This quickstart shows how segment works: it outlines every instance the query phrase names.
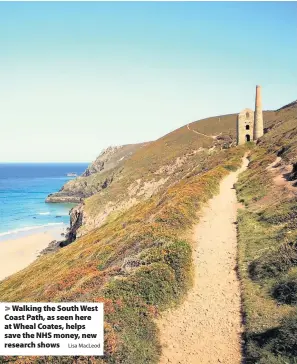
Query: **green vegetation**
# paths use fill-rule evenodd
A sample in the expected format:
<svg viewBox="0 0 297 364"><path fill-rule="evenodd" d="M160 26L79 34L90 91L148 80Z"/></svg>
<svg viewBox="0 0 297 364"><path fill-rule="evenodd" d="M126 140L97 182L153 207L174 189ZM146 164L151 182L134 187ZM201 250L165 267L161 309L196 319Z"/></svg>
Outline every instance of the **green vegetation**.
<svg viewBox="0 0 297 364"><path fill-rule="evenodd" d="M65 185L62 191L52 197L56 198L68 196L76 201L80 201L81 197L87 197L84 201L84 211L89 220L96 223L85 224L81 229L84 233L89 231L89 226L97 225L97 221L105 221L107 215L111 218L110 213L115 217L133 205L158 192L164 192L170 186L186 177L195 175L212 169L217 165L219 160L223 163L225 153L221 148L225 148L225 138L234 144L236 120L236 114L232 114L204 119L190 124L190 130L184 126L156 140L144 145L129 145L128 153L122 161L123 151L112 153L112 161L104 164L104 169L99 172L86 177L82 177L69 182ZM216 135L220 138L214 139L193 132L197 131L209 135ZM226 165L229 171L237 167L231 165ZM108 168L105 168L108 163Z"/></svg>
<svg viewBox="0 0 297 364"><path fill-rule="evenodd" d="M282 110L282 120L279 122L280 110L267 124L271 128L251 153L251 162L248 170L242 174L236 186L238 197L245 207L239 214L238 223L239 258L239 271L242 282L243 296L243 308L246 326L245 333L245 355L247 364L295 364L297 355L297 243L297 211L296 207L297 197L289 188L275 184L274 176L282 170L267 168L278 156L282 156L282 164L293 163L297 145L296 106ZM293 120L295 124L293 129Z"/></svg>
<svg viewBox="0 0 297 364"><path fill-rule="evenodd" d="M280 305L280 303L289 303L289 297L284 285L289 282L283 280L285 275L289 273L297 278L295 267L296 261L296 254L295 245L289 242L287 236L287 227L283 225L275 225L264 221L258 211L250 211L256 207L250 204L240 213L238 221L239 249L239 265L243 291L243 304L246 326L245 338L247 363L259 363L263 364L278 363L294 363L293 351L288 350L292 338L283 334L290 331L290 326L293 321L289 316L294 310L293 305ZM291 301L294 294L292 290L297 289L291 284ZM286 352L279 350L283 346L287 346ZM291 332L291 336L296 338L296 332ZM281 216L281 206L278 206L278 210ZM281 301L286 298L287 302Z"/></svg>
<svg viewBox="0 0 297 364"><path fill-rule="evenodd" d="M112 168L98 176L91 176L89 186L94 194L83 202L88 226L87 233L69 245L52 254L41 257L24 270L0 282L0 301L43 302L84 301L105 303L105 356L101 358L1 358L2 363L72 363L75 359L78 363L143 364L156 364L161 351L155 319L159 312L180 303L192 283L191 229L198 219L197 214L203 205L218 191L219 183L223 177L240 166L242 157L247 148L252 148L250 168L243 174L236 186L239 198L246 207L240 213L238 224L239 244L239 267L243 289L244 309L246 321L246 351L248 363L294 363L296 352L296 309L292 294L289 299L285 285L294 290L297 269L295 265L295 243L297 239L295 206L297 199L292 202L292 196L276 189L270 173L266 168L274 160L277 153L289 162L296 153L297 132L292 123L291 105L289 109L265 113L265 124L269 130L256 147L252 145L226 149L226 142L195 134L193 130L210 135L224 134L231 138L235 135L236 114L211 118L190 124L190 131L186 126L138 149L117 169L110 184L102 189L101 182L113 172ZM158 188L139 193L144 186L162 181ZM108 210L109 203L116 206L129 202L129 197L136 200L117 210ZM106 219L102 222L99 217L107 210ZM99 192L95 185L98 177L100 181ZM290 304L281 304L283 299L290 300ZM279 136L281 132L286 141L283 149L284 141ZM133 186L137 181L138 187L133 191Z"/></svg>
<svg viewBox="0 0 297 364"><path fill-rule="evenodd" d="M188 173L197 174L213 168L217 165L218 159L223 160L224 151L219 151L220 147L210 155L209 150L215 143L220 145L220 142L196 134L191 130L195 130L211 135L217 135L221 133L230 133L234 138L235 134L235 127L236 115L220 116L220 123L218 123L219 118L209 118L190 124L191 131L185 126L178 129L149 144L142 148L137 149L123 165L119 173L115 175L111 183L108 188L104 189L85 200L84 210L88 216L96 217L101 215L107 204L114 204L116 211L119 200L122 204L128 203L133 198L138 202L142 200L145 195L146 183L153 185L159 181L161 182L158 188L153 188L153 194L157 191L165 191L168 187L184 178ZM137 180L139 184L132 195L126 194ZM172 167L172 173L167 172Z"/></svg>
<svg viewBox="0 0 297 364"><path fill-rule="evenodd" d="M284 278L273 287L272 294L275 299L279 302L283 304L297 305L297 277L295 273L292 278L288 277Z"/></svg>
<svg viewBox="0 0 297 364"><path fill-rule="evenodd" d="M272 250L256 259L249 265L249 274L252 279L259 280L270 277L276 277L283 273L288 271L292 267L297 265L297 247L295 243L284 243L275 250Z"/></svg>
<svg viewBox="0 0 297 364"><path fill-rule="evenodd" d="M273 329L268 330L263 333L253 335L249 337L248 352L248 358L247 363L272 364L284 364L289 363L296 364L297 348L297 338L296 334L297 328L297 313L289 315L280 321L280 325Z"/></svg>
<svg viewBox="0 0 297 364"><path fill-rule="evenodd" d="M56 253L42 257L25 269L0 283L0 300L5 301L92 301L105 303L105 358L96 358L97 362L116 363L157 363L160 352L157 329L154 320L158 312L181 302L192 281L191 239L189 238L192 225L197 222L197 211L217 192L221 179L230 172L222 166L224 160L234 169L240 165L246 147L221 150L208 157L212 168L201 173L198 169L191 170L191 174L186 174L184 178L158 193L132 207L121 214L110 216L106 223ZM80 362L87 362L85 358L79 358Z"/></svg>

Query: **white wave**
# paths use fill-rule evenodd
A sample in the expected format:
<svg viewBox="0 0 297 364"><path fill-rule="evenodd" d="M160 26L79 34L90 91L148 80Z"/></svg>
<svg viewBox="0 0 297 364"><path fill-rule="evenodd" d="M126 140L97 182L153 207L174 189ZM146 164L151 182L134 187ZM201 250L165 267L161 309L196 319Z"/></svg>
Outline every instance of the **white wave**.
<svg viewBox="0 0 297 364"><path fill-rule="evenodd" d="M1 233L0 232L0 237L9 235L13 234L17 234L22 232L31 231L29 230L34 230L51 226L65 225L65 227L67 226L65 223L61 222L57 223L49 223L44 225L40 225L30 226L13 230Z"/></svg>
<svg viewBox="0 0 297 364"><path fill-rule="evenodd" d="M41 212L37 215L50 215L50 212Z"/></svg>

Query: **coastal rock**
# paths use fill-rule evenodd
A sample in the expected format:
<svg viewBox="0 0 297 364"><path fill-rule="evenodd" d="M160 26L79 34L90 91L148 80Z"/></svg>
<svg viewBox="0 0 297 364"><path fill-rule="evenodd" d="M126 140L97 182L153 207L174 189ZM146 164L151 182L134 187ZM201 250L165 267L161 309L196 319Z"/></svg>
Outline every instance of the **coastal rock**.
<svg viewBox="0 0 297 364"><path fill-rule="evenodd" d="M136 269L140 266L146 264L138 258L136 257L127 257L126 259L125 257L123 263L121 267L121 272L125 273L123 274L128 274L132 272L132 271Z"/></svg>
<svg viewBox="0 0 297 364"><path fill-rule="evenodd" d="M55 252L56 251L72 243L76 238L78 229L82 226L83 222L83 204L80 204L75 207L71 209L69 214L70 216L70 228L67 228L66 233L66 234L62 233L61 236L63 236L65 240L59 241L55 241L57 240L52 241L45 249L41 251L39 255L44 255Z"/></svg>
<svg viewBox="0 0 297 364"><path fill-rule="evenodd" d="M76 238L78 229L82 226L83 220L83 204L80 204L70 210L70 228L66 235L66 241L64 245L61 246L65 246L73 242Z"/></svg>
<svg viewBox="0 0 297 364"><path fill-rule="evenodd" d="M110 146L102 151L95 161L90 165L82 175L82 177L87 177L95 173L102 172L100 171L111 169L116 166L116 165L119 161L121 158L118 154L122 154L121 151L125 150L127 146L116 146L114 147ZM123 160L127 155L125 152L122 158Z"/></svg>
<svg viewBox="0 0 297 364"><path fill-rule="evenodd" d="M56 251L60 248L60 242L59 242L55 240L51 241L53 242L50 242L48 246L39 253L39 256L46 255L52 253Z"/></svg>
<svg viewBox="0 0 297 364"><path fill-rule="evenodd" d="M297 179L297 162L295 163L293 163L292 170L288 177L288 180L292 181L296 181Z"/></svg>
<svg viewBox="0 0 297 364"><path fill-rule="evenodd" d="M46 199L46 203L81 203L83 199L93 195L108 187L113 181L119 177L124 165L125 161L132 156L135 151L148 143L142 143L140 144L135 144L113 147L109 147L101 152L97 159L91 164L81 176L69 181L62 187L60 191L49 195Z"/></svg>
<svg viewBox="0 0 297 364"><path fill-rule="evenodd" d="M58 193L53 193L55 194L51 194L46 198L45 202L48 203L79 203L83 199L76 196L65 196L61 195Z"/></svg>

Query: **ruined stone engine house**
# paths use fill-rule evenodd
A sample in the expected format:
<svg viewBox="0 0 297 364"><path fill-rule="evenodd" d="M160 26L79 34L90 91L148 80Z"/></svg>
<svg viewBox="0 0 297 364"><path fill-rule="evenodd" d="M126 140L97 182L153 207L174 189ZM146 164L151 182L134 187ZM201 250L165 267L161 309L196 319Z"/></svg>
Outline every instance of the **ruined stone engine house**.
<svg viewBox="0 0 297 364"><path fill-rule="evenodd" d="M256 85L256 89L255 112L248 108L243 110L238 114L237 121L237 144L240 145L251 141L255 141L262 136L264 132L263 117L262 107L261 86Z"/></svg>

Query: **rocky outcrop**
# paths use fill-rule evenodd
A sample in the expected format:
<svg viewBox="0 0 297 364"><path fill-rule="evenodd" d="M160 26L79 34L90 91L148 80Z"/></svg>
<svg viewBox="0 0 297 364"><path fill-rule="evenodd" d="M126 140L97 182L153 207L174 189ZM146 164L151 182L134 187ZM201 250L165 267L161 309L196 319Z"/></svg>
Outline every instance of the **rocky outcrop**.
<svg viewBox="0 0 297 364"><path fill-rule="evenodd" d="M96 194L109 187L114 181L119 179L123 170L125 161L131 157L135 151L147 144L146 142L141 144L126 145L114 147L110 147L102 151L98 157L86 170L80 177L69 181L62 187L60 191L49 195L46 199L46 202L51 203L79 203L70 212L70 227L64 241L57 242L53 243L46 253L54 251L69 244L81 235L80 229L84 221L84 199Z"/></svg>
<svg viewBox="0 0 297 364"><path fill-rule="evenodd" d="M293 163L292 168L292 170L288 177L288 180L291 181L296 181L297 179L297 162L295 163Z"/></svg>
<svg viewBox="0 0 297 364"><path fill-rule="evenodd" d="M87 177L95 173L99 173L104 170L106 171L113 168L122 160L129 155L129 152L125 153L128 146L116 146L114 147L110 146L102 151L95 161L90 165L82 175L83 177Z"/></svg>
<svg viewBox="0 0 297 364"><path fill-rule="evenodd" d="M59 192L50 195L46 198L46 202L51 203L79 203L83 201L83 199L91 196L96 193L97 193L106 188L111 184L117 174L118 174L119 170L112 170L106 175L99 176L95 175L93 178L89 177L79 177L76 179L70 181L63 186Z"/></svg>
<svg viewBox="0 0 297 364"><path fill-rule="evenodd" d="M69 231L67 235L67 242L68 244L66 244L63 246L67 245L75 240L76 238L78 229L82 226L83 220L83 203L75 207L70 211L70 227Z"/></svg>
<svg viewBox="0 0 297 364"><path fill-rule="evenodd" d="M84 199L93 195L108 187L120 174L123 168L125 161L131 157L135 151L147 144L148 143L143 143L139 144L133 144L113 147L109 147L101 152L97 159L92 163L80 177L69 181L62 187L60 191L49 195L46 199L46 202L51 203L80 203Z"/></svg>
<svg viewBox="0 0 297 364"><path fill-rule="evenodd" d="M97 158L86 170L82 175L82 177L87 177L93 174L97 173L106 172L113 169L124 162L127 159L137 150L146 143L142 143L140 144L133 144L118 146L111 146L103 150Z"/></svg>
<svg viewBox="0 0 297 364"><path fill-rule="evenodd" d="M61 189L61 191L57 193L51 194L46 198L45 202L50 203L78 203L82 201L84 197L85 196L80 196L74 193L75 194L72 194L68 193L64 195Z"/></svg>
<svg viewBox="0 0 297 364"><path fill-rule="evenodd" d="M69 214L70 216L70 228L67 229L67 233L65 236L64 240L59 240L61 241L54 240L44 249L39 253L39 256L50 254L51 254L75 241L77 237L77 233L78 229L82 226L83 222L83 203L82 203L71 209Z"/></svg>

